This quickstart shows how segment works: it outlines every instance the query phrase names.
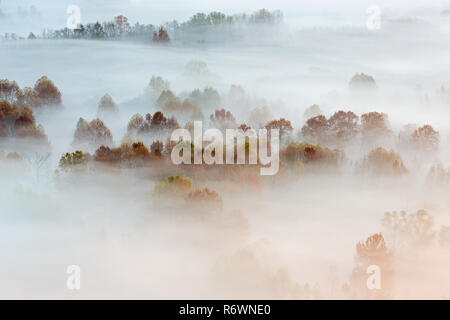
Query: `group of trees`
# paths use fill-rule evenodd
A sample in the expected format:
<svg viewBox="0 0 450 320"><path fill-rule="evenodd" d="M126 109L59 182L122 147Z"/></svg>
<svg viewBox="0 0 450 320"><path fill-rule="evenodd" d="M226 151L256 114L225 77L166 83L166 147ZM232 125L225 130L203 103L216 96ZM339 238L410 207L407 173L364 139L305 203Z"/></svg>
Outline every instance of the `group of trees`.
<svg viewBox="0 0 450 320"><path fill-rule="evenodd" d="M251 23L276 24L282 22L283 18L282 12L278 10L271 12L265 9L261 9L249 15L245 14L226 15L220 12L212 12L208 14L202 13L198 13L194 15L186 22L181 25L184 26L193 28L201 26L207 26L228 24L241 23Z"/></svg>
<svg viewBox="0 0 450 320"><path fill-rule="evenodd" d="M107 115L105 116L117 114L119 111L118 107L109 94L105 94L101 99L98 105L97 114L98 115L100 116Z"/></svg>
<svg viewBox="0 0 450 320"><path fill-rule="evenodd" d="M188 204L193 208L197 210L201 209L203 211L209 211L213 210L222 209L223 203L221 196L215 191L206 187L202 189L197 189L188 193L185 199Z"/></svg>
<svg viewBox="0 0 450 320"><path fill-rule="evenodd" d="M189 33L214 28L214 32L218 32L220 26L222 31L227 29L222 27L245 25L277 25L281 23L283 19L283 14L278 10L271 12L265 9L261 9L249 15L247 14L226 15L220 12L212 12L208 14L202 13L196 13L186 21L181 23L175 20L163 24L159 26L151 24L141 24L138 22L132 26L126 17L122 15L117 16L111 21L101 23L98 21L94 23L81 24L75 29L64 28L59 30L45 30L42 35L43 38L56 39L121 39L128 38L152 40L157 43L166 43L171 41L171 34L180 38ZM30 33L29 39L37 39L35 35Z"/></svg>
<svg viewBox="0 0 450 320"><path fill-rule="evenodd" d="M190 178L177 175L172 175L165 179L161 179L155 186L154 191L157 196L162 196L171 199L183 199L190 209L203 212L210 212L216 210L221 210L223 205L222 199L217 192L206 187L202 189L195 189L193 183Z"/></svg>
<svg viewBox="0 0 450 320"><path fill-rule="evenodd" d="M269 133L271 129L275 129L279 130L279 135L281 143L282 144L286 142L288 137L292 134L293 130L293 128L290 121L285 119L286 118L281 118L277 120L275 119L270 121L265 125L265 129L267 129Z"/></svg>
<svg viewBox="0 0 450 320"><path fill-rule="evenodd" d="M438 162L431 167L428 173L428 182L432 183L441 184L445 184L450 183L450 168L445 168L442 162Z"/></svg>
<svg viewBox="0 0 450 320"><path fill-rule="evenodd" d="M312 145L307 143L298 143L292 142L284 148L280 150L280 159L288 164L293 164L298 165L300 161L301 163L306 165L323 166L338 166L342 161L345 157L344 153L338 150L331 150L327 148L316 145Z"/></svg>
<svg viewBox="0 0 450 320"><path fill-rule="evenodd" d="M128 124L128 135L132 136L151 135L166 135L179 126L177 120L173 117L168 118L160 111L158 111L153 114L153 116L149 113L145 114L145 118L139 114L134 115L130 120Z"/></svg>
<svg viewBox="0 0 450 320"><path fill-rule="evenodd" d="M62 104L61 94L59 90L50 79L45 76L43 76L37 80L33 88L26 87L21 89L17 82L6 79L0 80L0 101L5 100L11 103L14 103L20 106L27 106L32 108L39 107L43 105L54 105L58 106Z"/></svg>
<svg viewBox="0 0 450 320"><path fill-rule="evenodd" d="M402 274L401 269L404 265L399 260L406 256L408 264L412 253L411 249L423 250L432 245L439 245L446 253L450 245L450 226L441 226L439 232L436 231L434 217L425 210L419 210L412 213L402 212L386 212L381 221L383 228L383 232L373 234L355 245L354 266L350 275L349 281L342 286L342 292L345 298L356 299L390 299L395 298L398 283L397 275Z"/></svg>
<svg viewBox="0 0 450 320"><path fill-rule="evenodd" d="M372 76L362 73L356 73L352 78L349 83L349 88L353 91L362 92L366 92L371 91L377 88L377 85L375 80Z"/></svg>
<svg viewBox="0 0 450 320"><path fill-rule="evenodd" d="M344 111L340 110L327 119L324 115L316 116L307 120L301 131L302 136L307 142L330 146L337 146L341 147L356 138L360 133L364 141L372 143L391 134L390 127L387 115L375 112L366 113L361 116L361 123L359 117L351 111Z"/></svg>
<svg viewBox="0 0 450 320"><path fill-rule="evenodd" d="M196 89L189 93L183 93L178 96L173 93L170 89L169 82L159 77L153 76L148 87L145 89L145 96L154 101L155 105L160 108L165 114L176 116L177 119L184 121L203 120L204 118L204 113L214 109L220 105L221 101L219 93L214 89L210 87L206 87L202 90Z"/></svg>
<svg viewBox="0 0 450 320"><path fill-rule="evenodd" d="M90 155L80 150L77 150L73 152L68 152L61 156L58 167L58 169L64 172L75 172L84 169L90 159Z"/></svg>
<svg viewBox="0 0 450 320"><path fill-rule="evenodd" d="M28 138L36 139L42 142L48 142L44 129L41 125L36 124L35 118L33 112L33 108L37 108L45 105L56 106L60 106L62 102L61 93L51 80L44 76L37 80L33 88L27 87L21 89L17 82L6 79L0 80L0 137L7 138L7 137Z"/></svg>
<svg viewBox="0 0 450 320"><path fill-rule="evenodd" d="M59 162L59 169L64 172L78 172L86 168L89 163L96 164L105 164L111 166L115 166L131 168L146 166L152 161L159 159L162 159L162 155L164 147L160 141L155 141L151 144L150 149L141 141L135 142L124 142L118 147L111 147L102 145L96 150L92 156L88 153L79 150L62 155Z"/></svg>
<svg viewBox="0 0 450 320"><path fill-rule="evenodd" d="M19 138L29 138L36 139L40 141L47 142L47 137L42 126L36 124L32 109L25 105L22 107L15 103L11 104L8 100L2 100L0 103L0 138L16 137Z"/></svg>
<svg viewBox="0 0 450 320"><path fill-rule="evenodd" d="M103 122L103 121L98 118L88 122L84 119L80 118L77 124L76 129L74 135L73 145L78 148L79 147L85 147L90 150L95 149L102 145L109 146L113 145L113 138L111 132Z"/></svg>
<svg viewBox="0 0 450 320"><path fill-rule="evenodd" d="M150 152L143 142L139 141L137 142L124 142L119 147L113 148L106 146L100 146L96 151L93 157L95 161L102 163L130 167L140 167L145 165L155 158L160 158L162 154L162 143L158 141L153 142L150 148Z"/></svg>
<svg viewBox="0 0 450 320"><path fill-rule="evenodd" d="M221 99L219 94L217 90L211 87L206 87L202 90L198 89L193 90L189 95L188 98L189 100L194 102L201 106L204 110L212 110L218 108L221 103Z"/></svg>
<svg viewBox="0 0 450 320"><path fill-rule="evenodd" d="M361 118L351 111L344 111L340 110L327 119L324 115L318 115L307 120L301 131L301 137L308 142L322 145L342 148L356 139L360 138L363 144L370 147L375 147L395 138L386 114L377 112L362 113ZM415 128L407 126L399 133L398 140L398 144L400 148L406 148L427 153L432 153L438 150L439 146L439 133L429 125L424 125L423 127Z"/></svg>
<svg viewBox="0 0 450 320"><path fill-rule="evenodd" d="M176 115L180 119L187 121L196 120L202 120L204 117L201 108L194 102L189 101L191 100L185 99L182 101L176 97L169 97L165 103L162 109L166 114L172 115Z"/></svg>
<svg viewBox="0 0 450 320"><path fill-rule="evenodd" d="M433 155L439 149L440 141L440 137L439 132L435 130L432 126L428 125L423 126L418 128L414 125L406 125L403 129L399 134L399 147L405 150L410 149L416 150L420 150L426 154Z"/></svg>
<svg viewBox="0 0 450 320"><path fill-rule="evenodd" d="M404 164L402 159L400 155L393 150L389 151L381 147L372 150L362 161L360 169L364 172L372 173L376 175L382 175L386 174L391 175L401 175L407 173L408 171Z"/></svg>
<svg viewBox="0 0 450 320"><path fill-rule="evenodd" d="M227 129L233 129L238 127L235 117L233 116L231 112L224 109L220 109L215 111L214 114L211 114L210 117L211 126L220 130L224 131Z"/></svg>
<svg viewBox="0 0 450 320"><path fill-rule="evenodd" d="M170 38L166 29L162 26L158 27L152 24L144 25L137 23L131 27L127 17L121 15L114 17L114 20L101 23L97 21L96 23L79 24L77 28L72 30L72 29L65 28L58 30L45 30L42 35L43 38L52 39L113 39L136 38L151 40L155 42L169 42ZM33 33L33 39L37 38Z"/></svg>
<svg viewBox="0 0 450 320"><path fill-rule="evenodd" d="M155 190L154 188L155 193L160 195L177 196L185 196L190 193L193 189L193 184L191 179L186 177L182 177L178 175L174 176L170 176L166 179L162 179L159 183L155 185Z"/></svg>

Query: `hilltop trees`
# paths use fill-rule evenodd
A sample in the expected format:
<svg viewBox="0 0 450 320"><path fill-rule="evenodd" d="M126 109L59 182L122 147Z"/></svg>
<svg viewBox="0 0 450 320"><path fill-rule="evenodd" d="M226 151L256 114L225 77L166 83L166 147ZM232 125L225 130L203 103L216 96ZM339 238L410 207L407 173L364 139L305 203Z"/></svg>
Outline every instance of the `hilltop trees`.
<svg viewBox="0 0 450 320"><path fill-rule="evenodd" d="M37 94L37 96L43 104L50 105L60 105L62 102L61 98L61 94L57 87L56 87L52 81L45 76L38 79L34 87L34 90Z"/></svg>
<svg viewBox="0 0 450 320"><path fill-rule="evenodd" d="M47 142L47 137L42 126L36 124L32 109L26 106L20 107L16 104L12 104L5 100L0 101L0 137L6 138L8 137L31 138Z"/></svg>
<svg viewBox="0 0 450 320"><path fill-rule="evenodd" d="M173 117L168 118L160 111L158 111L153 114L153 116L149 113L145 114L145 119L139 114L134 115L130 120L128 124L128 134L132 136L142 136L155 135L161 137L170 134L171 131L179 127L177 120Z"/></svg>
<svg viewBox="0 0 450 320"><path fill-rule="evenodd" d="M200 89L195 89L189 96L189 100L190 100L197 103L197 104L201 106L205 109L213 109L219 107L220 103L221 103L221 99L219 94L218 91L211 87L205 87L202 92Z"/></svg>
<svg viewBox="0 0 450 320"><path fill-rule="evenodd" d="M71 153L68 152L61 156L59 163L59 169L66 172L69 171L79 171L85 168L87 164L90 157L89 154L86 154L79 150L78 150Z"/></svg>
<svg viewBox="0 0 450 320"><path fill-rule="evenodd" d="M116 104L113 100L111 96L109 94L105 94L101 99L98 105L98 107L97 114L100 115L115 114L119 111Z"/></svg>
<svg viewBox="0 0 450 320"><path fill-rule="evenodd" d="M199 189L192 191L188 193L185 199L189 206L193 206L196 210L200 210L204 213L210 212L212 210L221 210L223 205L222 199L217 192L206 187L203 189Z"/></svg>
<svg viewBox="0 0 450 320"><path fill-rule="evenodd" d="M279 131L280 142L284 144L287 140L289 136L290 137L293 131L293 128L290 121L284 118L280 118L279 120L272 120L268 122L265 126L265 130L266 128L269 134L271 129L278 129Z"/></svg>
<svg viewBox="0 0 450 320"><path fill-rule="evenodd" d="M23 90L21 95L18 99L19 104L28 106L32 108L34 108L41 107L43 103L38 94L33 88L25 87Z"/></svg>
<svg viewBox="0 0 450 320"><path fill-rule="evenodd" d="M302 136L309 142L317 144L326 144L328 141L328 131L329 127L327 118L322 115L317 116L307 120L305 125L301 129Z"/></svg>
<svg viewBox="0 0 450 320"><path fill-rule="evenodd" d="M339 110L328 119L323 115L316 116L307 120L306 123L301 130L302 135L308 142L323 145L338 146L342 147L355 138L356 138L359 133L359 125L358 123L359 117L351 111L346 112L341 110Z"/></svg>
<svg viewBox="0 0 450 320"><path fill-rule="evenodd" d="M21 93L21 90L18 84L14 81L10 81L7 79L4 79L0 80L0 100L5 100L9 102L9 103L13 103L17 101L18 97L20 97Z"/></svg>
<svg viewBox="0 0 450 320"><path fill-rule="evenodd" d="M176 96L171 90L167 89L162 91L161 92L156 102L156 106L161 107L163 107L166 103L168 100L177 98Z"/></svg>
<svg viewBox="0 0 450 320"><path fill-rule="evenodd" d="M307 119L308 119L319 116L319 115L323 115L323 114L322 110L321 110L319 105L315 104L313 104L304 111L304 118Z"/></svg>
<svg viewBox="0 0 450 320"><path fill-rule="evenodd" d="M373 112L362 114L361 118L361 122L362 128L361 127L363 142L372 145L376 144L383 140L392 136L392 133L387 115L383 113Z"/></svg>
<svg viewBox="0 0 450 320"><path fill-rule="evenodd" d="M119 147L115 148L111 148L107 146L100 146L95 152L94 156L94 160L100 163L122 165L126 167L138 167L143 166L150 161L150 153L148 149L143 142L139 141L138 142L122 143Z"/></svg>
<svg viewBox="0 0 450 320"><path fill-rule="evenodd" d="M226 109L222 109L220 110L216 110L214 114L210 115L211 127L216 128L222 131L226 130L227 129L233 129L237 127L236 119L235 118L230 111L224 110Z"/></svg>
<svg viewBox="0 0 450 320"><path fill-rule="evenodd" d="M103 122L103 121L97 118L88 123L84 118L80 118L77 124L76 129L74 135L74 139L73 144L76 146L85 146L91 149L96 148L102 145L109 146L113 144L113 140L112 135L110 131Z"/></svg>
<svg viewBox="0 0 450 320"><path fill-rule="evenodd" d="M331 150L327 148L316 145L312 145L307 143L297 143L291 142L283 149L280 152L281 159L286 162L292 164L296 164L300 161L301 163L306 165L323 166L338 166L345 157L341 151L337 150Z"/></svg>
<svg viewBox="0 0 450 320"><path fill-rule="evenodd" d="M425 152L436 152L439 147L439 133L433 129L433 127L429 125L424 126L419 128L414 131L411 137L411 141L416 148Z"/></svg>
<svg viewBox="0 0 450 320"><path fill-rule="evenodd" d="M166 179L161 180L155 187L155 193L160 195L173 196L181 195L184 196L190 193L193 189L192 180L189 178L176 175L177 176L170 176Z"/></svg>
<svg viewBox="0 0 450 320"><path fill-rule="evenodd" d="M175 20L167 22L159 26L152 24L141 24L138 22L133 25L131 25L127 17L121 15L114 17L112 21L99 22L99 21L88 23L84 25L80 23L75 30L65 28L58 30L47 30L42 34L42 38L57 39L92 39L96 40L105 39L140 39L145 42L152 41L159 44L164 43L168 43L172 41L171 37L185 41L193 39L197 40L197 37L191 37L196 34L203 36L207 36L209 32L218 38L222 39L232 38L241 39L243 33L247 31L248 26L258 27L263 26L278 26L284 17L280 10L271 12L265 9L261 9L251 14L246 14L226 15L220 12L201 13L197 13L184 22L180 23ZM29 39L34 39L35 36L30 33ZM265 28L266 33L269 28Z"/></svg>
<svg viewBox="0 0 450 320"><path fill-rule="evenodd" d="M450 168L444 168L442 162L436 162L430 169L427 176L427 180L429 183L436 184L445 184L450 182Z"/></svg>
<svg viewBox="0 0 450 320"><path fill-rule="evenodd" d="M434 155L438 151L440 142L440 137L439 132L435 130L431 125L426 125L419 127L415 125L410 124L403 127L398 136L398 144L401 149L407 152L418 152L423 155Z"/></svg>
<svg viewBox="0 0 450 320"><path fill-rule="evenodd" d="M388 151L383 148L379 147L379 148L374 149L363 159L362 164L362 170L378 175L385 175L383 174L392 175L399 175L407 173L408 171L405 166L401 157L399 154L392 150Z"/></svg>
<svg viewBox="0 0 450 320"><path fill-rule="evenodd" d="M160 76L152 76L152 77L149 83L149 87L159 94L163 91L165 90L169 90L170 89L170 85L169 81L165 80Z"/></svg>
<svg viewBox="0 0 450 320"><path fill-rule="evenodd" d="M17 82L6 79L0 80L0 101L5 100L12 104L16 103L21 106L27 106L32 108L39 107L42 105L59 105L62 103L61 94L58 89L51 80L49 80L45 75L36 81L34 88L30 88L26 87L22 90L17 83Z"/></svg>
<svg viewBox="0 0 450 320"><path fill-rule="evenodd" d="M377 88L376 82L372 76L362 73L358 74L357 72L352 78L349 84L350 89L354 91L364 91L366 92L371 91Z"/></svg>
<svg viewBox="0 0 450 320"><path fill-rule="evenodd" d="M199 106L195 103L193 103L187 99L181 102L178 98L169 98L163 107L163 111L171 115L176 115L180 119L189 121L192 120L203 120L203 115L202 111Z"/></svg>
<svg viewBox="0 0 450 320"><path fill-rule="evenodd" d="M150 100L155 100L160 96L163 91L170 91L170 82L164 79L160 76L155 76L153 75L150 81L148 86L145 89L144 93L146 97L152 99ZM162 106L163 105L161 101L160 106Z"/></svg>
<svg viewBox="0 0 450 320"><path fill-rule="evenodd" d="M354 139L357 135L359 131L358 121L359 117L354 113L350 111L346 112L340 110L331 116L328 120L328 128L332 139L334 144L338 145L342 145Z"/></svg>

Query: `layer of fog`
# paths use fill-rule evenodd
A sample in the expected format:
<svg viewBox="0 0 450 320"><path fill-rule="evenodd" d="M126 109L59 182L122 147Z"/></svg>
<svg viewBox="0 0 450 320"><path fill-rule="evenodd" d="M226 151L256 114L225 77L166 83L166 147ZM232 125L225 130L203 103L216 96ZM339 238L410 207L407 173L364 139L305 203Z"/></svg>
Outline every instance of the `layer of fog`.
<svg viewBox="0 0 450 320"><path fill-rule="evenodd" d="M36 114L37 122L43 124L51 144L51 158L38 174L31 164L24 169L1 168L0 192L1 210L0 241L0 298L290 298L288 291L273 284L280 269L288 272L292 282L318 284L326 289L329 269L335 266L341 283L346 282L352 269L355 243L381 230L380 219L385 211L427 209L435 217L437 226L450 224L448 193L433 193L425 187L424 178L417 174L400 181L356 179L349 174L340 177L312 176L288 186L275 186L263 189L264 195L249 192L233 193L217 182L203 181L197 183L212 187L223 196L225 214L238 209L245 218L224 225L223 219L206 220L183 216L183 212L167 212L156 209L152 192L155 181L144 173L127 170L111 176L99 173L76 181L55 182L54 171L62 153L74 150L71 145L76 124L80 117L90 120L96 117L98 100L107 92L119 103L120 115L115 119L104 119L118 145L125 133L127 122L133 114L157 111L155 107L134 106L129 102L142 94L152 75L160 75L169 80L175 93L211 86L226 94L231 84L240 84L251 97L266 99L275 118L287 117L298 130L304 122L303 111L316 102L328 116L340 109L351 110L359 114L371 111L386 112L395 130L408 123L430 124L441 132L442 144L440 158L448 166L448 101L440 101L435 92L442 86L448 87L450 47L446 33L438 27L424 29L412 28L391 33L364 33L358 35L324 30L293 33L292 41L276 43L271 46L217 46L210 48L161 47L134 43L85 41L43 41L5 42L0 44L0 77L15 80L23 87L30 86L44 74L54 81L63 95L63 111L47 110ZM434 266L419 264L418 268L398 277L401 284L415 278L420 290L400 291L399 297L441 297L449 294L450 288L441 285L448 277L446 258L437 257ZM353 98L348 90L348 82L357 71L373 75L379 87L378 93L369 100ZM73 263L82 267L82 291L66 290L66 267ZM209 76L192 78L185 75L185 65L192 60L205 61L210 71ZM248 110L232 109L239 123L246 122ZM1 148L12 152L19 147L5 145ZM349 155L360 159L364 154Z"/></svg>

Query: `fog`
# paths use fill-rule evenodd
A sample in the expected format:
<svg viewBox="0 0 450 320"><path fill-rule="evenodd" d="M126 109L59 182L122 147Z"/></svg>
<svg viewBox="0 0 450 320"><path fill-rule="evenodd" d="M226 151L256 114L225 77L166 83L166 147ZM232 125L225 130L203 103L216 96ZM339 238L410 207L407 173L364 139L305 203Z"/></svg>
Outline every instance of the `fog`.
<svg viewBox="0 0 450 320"><path fill-rule="evenodd" d="M444 1L377 1L382 13L380 30L369 30L366 26L368 2L346 0L337 5L333 1L301 2L283 1L150 1L79 1L82 23L111 21L122 13L131 23L162 25L171 20L186 21L197 12L252 13L261 8L283 11L283 22L275 26L243 24L236 39L223 32L186 33L182 39L168 32L172 42L163 44L135 39L45 39L41 31L65 28L69 1L0 1L0 78L16 81L20 88L32 87L45 74L61 92L62 102L59 106L44 105L32 108L36 124L42 125L48 141L0 135L0 265L0 298L61 299L375 299L446 299L450 294L450 217L450 130L449 126L450 96L450 16L441 13L450 8ZM285 117L294 127L280 147L283 165L277 175L253 177L246 164L241 170L247 174L244 183L218 164L211 169L193 165L177 166L170 163L170 155L154 160L153 150L146 165L100 163L97 150L103 143L87 140L80 144L75 135L80 117L89 122L99 117L112 134L111 150L129 140L142 141L149 150L153 140L165 143L169 135L160 132L145 136L132 136L128 123L134 114L153 114L161 109L166 116L173 115L181 127L188 127L187 111L169 111L166 105L158 106L158 96L148 84L154 75L170 82L170 89L182 102L194 89L215 88L221 101L213 106L199 99L205 127L210 126L210 115L223 108L232 112L237 125L244 123L258 129L255 109L265 107L270 115L261 123ZM310 117L304 112L315 103L327 119L340 110L352 111L358 116L371 112L387 113L391 134L382 139L364 140L364 131L346 144L315 140L302 130ZM301 157L292 162L283 157L283 148L301 141L342 150L346 155L334 165L310 163ZM177 194L160 194L158 187L172 174L192 180L192 190L210 188L221 197L220 205L189 202ZM430 151L428 145L402 144L401 133L407 124L429 125L439 133L439 147ZM358 260L356 244L382 232L390 256L373 261ZM398 153L395 164L371 171L369 153L378 146ZM382 289L372 291L366 288L366 265L380 264ZM61 165L61 157L78 149L89 155L82 168ZM412 219L400 227L382 223L386 212L406 211ZM351 79L361 72L376 80L376 88L352 90ZM67 289L67 267L74 264L81 268L81 289ZM110 94L119 112L101 115L98 105L104 94ZM444 170L432 178L431 167L441 163ZM396 174L398 161L405 164L407 173ZM424 209L430 222L412 214ZM239 96L229 89L234 85L243 89ZM4 34L13 33L24 39L11 40ZM363 268L363 277L355 278L356 268ZM26 39L31 31L38 39ZM5 156L16 152L19 157Z"/></svg>

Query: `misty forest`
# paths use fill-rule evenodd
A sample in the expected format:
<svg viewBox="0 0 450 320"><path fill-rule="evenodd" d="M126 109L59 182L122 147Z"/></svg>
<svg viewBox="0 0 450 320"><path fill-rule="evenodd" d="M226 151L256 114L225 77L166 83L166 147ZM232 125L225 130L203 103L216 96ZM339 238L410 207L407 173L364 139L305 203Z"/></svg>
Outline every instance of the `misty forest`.
<svg viewBox="0 0 450 320"><path fill-rule="evenodd" d="M368 28L365 3L348 12L326 0L305 12L286 1L223 5L182 5L132 1L98 1L98 7L80 0L81 20L74 29L66 27L68 1L0 1L0 298L270 299L450 299L450 10L437 1L411 1L381 8L379 28ZM193 133L196 120L206 129L279 130L279 171L273 175L260 175L262 163L206 164L174 164L170 156L177 144L188 143L188 148L207 152L204 146L169 139L175 129L183 128ZM66 268L72 264L81 267L82 289L68 291ZM376 289L369 284L374 265L380 277ZM249 141L243 147L248 161Z"/></svg>

